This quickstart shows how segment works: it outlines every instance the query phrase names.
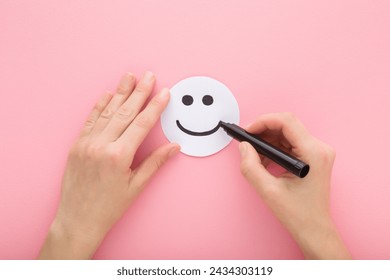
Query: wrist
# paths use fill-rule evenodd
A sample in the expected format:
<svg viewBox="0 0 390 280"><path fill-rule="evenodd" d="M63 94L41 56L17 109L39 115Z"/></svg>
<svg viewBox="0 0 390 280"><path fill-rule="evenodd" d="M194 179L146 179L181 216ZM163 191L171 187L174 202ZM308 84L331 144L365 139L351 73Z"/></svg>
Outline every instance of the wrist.
<svg viewBox="0 0 390 280"><path fill-rule="evenodd" d="M71 227L67 227L61 222L57 220L54 220L50 228L44 244L39 255L39 259L91 259L99 245L102 240L100 237L90 234L83 232L78 232L77 229L72 229Z"/></svg>
<svg viewBox="0 0 390 280"><path fill-rule="evenodd" d="M303 229L294 233L292 233L293 237L302 251L306 259L351 259L351 255L343 242L339 233L334 223L330 219L319 223L315 223L309 224Z"/></svg>

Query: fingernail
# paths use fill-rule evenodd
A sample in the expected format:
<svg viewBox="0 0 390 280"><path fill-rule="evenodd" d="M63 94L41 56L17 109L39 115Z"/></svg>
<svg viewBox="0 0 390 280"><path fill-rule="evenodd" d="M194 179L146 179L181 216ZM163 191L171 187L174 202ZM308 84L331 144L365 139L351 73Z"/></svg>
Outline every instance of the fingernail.
<svg viewBox="0 0 390 280"><path fill-rule="evenodd" d="M134 79L134 74L133 74L129 72L125 73L122 79L121 83L126 84L127 84Z"/></svg>
<svg viewBox="0 0 390 280"><path fill-rule="evenodd" d="M157 97L160 99L163 99L164 100L168 98L169 96L169 90L168 88L164 88L159 92Z"/></svg>
<svg viewBox="0 0 390 280"><path fill-rule="evenodd" d="M253 123L250 123L246 125L245 126L244 128L245 130L250 128L251 127Z"/></svg>
<svg viewBox="0 0 390 280"><path fill-rule="evenodd" d="M123 75L119 86L118 91L126 93L124 92L126 92L130 89L130 85L134 78L134 76L133 74L128 72Z"/></svg>
<svg viewBox="0 0 390 280"><path fill-rule="evenodd" d="M239 145L239 149L241 156L242 156L246 155L247 151L247 144L245 142L241 142Z"/></svg>
<svg viewBox="0 0 390 280"><path fill-rule="evenodd" d="M135 77L133 73L131 72L126 72L125 76L126 76L130 79L134 79Z"/></svg>
<svg viewBox="0 0 390 280"><path fill-rule="evenodd" d="M169 151L168 156L171 157L175 155L180 151L181 147L178 145L175 146Z"/></svg>
<svg viewBox="0 0 390 280"><path fill-rule="evenodd" d="M146 71L143 76L143 80L147 82L149 82L153 80L154 76L154 74L150 71Z"/></svg>

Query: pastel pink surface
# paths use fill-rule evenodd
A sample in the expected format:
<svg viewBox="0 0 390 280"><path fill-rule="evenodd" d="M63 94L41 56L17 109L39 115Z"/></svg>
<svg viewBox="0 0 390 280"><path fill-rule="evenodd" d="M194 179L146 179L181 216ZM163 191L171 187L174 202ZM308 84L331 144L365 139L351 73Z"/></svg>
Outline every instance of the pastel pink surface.
<svg viewBox="0 0 390 280"><path fill-rule="evenodd" d="M390 259L390 221L389 217L390 181L387 158L390 154L389 106L390 102L390 2L385 0L361 1L352 0L300 1L42 1L1 1L0 6L0 113L1 127L0 150L0 259L30 259L36 257L55 212L59 198L61 179L68 151L93 104L106 89L113 90L123 72L132 71L139 76L144 70L151 69L159 79L155 90L172 85L185 77L199 75L211 76L225 83L235 95L241 110L241 124L245 125L258 115L270 112L293 111L314 135L337 148L337 157L334 169L331 202L334 219L354 257L360 259ZM303 257L295 243L240 174L237 143L233 142L225 149L212 157L198 158L179 155L165 166L107 237L94 257L100 259L299 259ZM140 150L139 159L166 141L158 123Z"/></svg>

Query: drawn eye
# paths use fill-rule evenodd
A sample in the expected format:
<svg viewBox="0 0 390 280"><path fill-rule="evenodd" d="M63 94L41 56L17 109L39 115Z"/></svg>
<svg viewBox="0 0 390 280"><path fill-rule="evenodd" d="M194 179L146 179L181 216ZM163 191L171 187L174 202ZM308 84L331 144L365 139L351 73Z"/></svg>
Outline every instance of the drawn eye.
<svg viewBox="0 0 390 280"><path fill-rule="evenodd" d="M204 97L203 95L202 101L204 105L208 106L212 104L213 102L213 97L209 95L205 95Z"/></svg>
<svg viewBox="0 0 390 280"><path fill-rule="evenodd" d="M182 103L187 106L191 105L193 102L194 101L192 96L190 95L184 95L182 99Z"/></svg>

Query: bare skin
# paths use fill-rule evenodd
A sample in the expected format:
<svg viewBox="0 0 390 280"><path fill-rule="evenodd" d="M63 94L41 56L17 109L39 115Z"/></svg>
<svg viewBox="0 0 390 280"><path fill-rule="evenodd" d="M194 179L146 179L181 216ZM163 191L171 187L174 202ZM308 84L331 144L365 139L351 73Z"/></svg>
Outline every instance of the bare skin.
<svg viewBox="0 0 390 280"><path fill-rule="evenodd" d="M124 75L114 95L108 93L97 102L69 154L67 165L63 177L61 198L55 219L52 223L39 255L38 259L90 259L110 229L122 216L153 175L161 168L166 161L179 152L180 146L174 143L164 145L156 149L137 166L133 166L133 159L139 147L166 107L170 98L169 89L163 89L142 109L153 89L155 78L151 72L145 72L139 82L130 72ZM311 168L309 175L302 180L286 172L279 179L271 175L266 169L267 159L261 159L252 146L244 142L239 145L241 156L241 171L246 178L256 189L265 202L279 220L291 234L302 250L306 258L321 259L347 259L351 257L339 235L329 213L329 199L330 179L335 153L330 147L311 136L297 119L290 114L271 114L261 116L251 125L247 127L250 132L260 134L269 141L310 164Z"/></svg>
<svg viewBox="0 0 390 280"><path fill-rule="evenodd" d="M351 255L341 239L331 218L329 207L329 201L330 183L333 164L335 157L335 152L331 147L311 136L302 124L291 113L280 113L263 115L246 128L249 132L258 134L280 148L294 155L298 158L310 164L310 172L305 178L301 179L287 172L277 178L270 174L266 168L268 160L259 156L252 146L245 142L240 143L239 147L241 155L241 171L250 184L254 186L264 201L283 225L291 234L301 249L305 257L309 259L350 259Z"/></svg>
<svg viewBox="0 0 390 280"><path fill-rule="evenodd" d="M132 161L138 148L156 122L169 101L169 89L163 89L155 96L151 100L141 112L142 107L151 93L156 79L152 73L146 72L137 84L134 75L128 73L122 78L115 95L105 94L93 109L79 137L70 152L63 179L61 199L57 214L50 228L48 235L39 255L39 259L87 259L91 258L105 236L112 226L124 213L135 198L142 190L149 179L168 159L179 151L180 147L176 144L169 144L162 146L149 155L138 167L132 167Z"/></svg>

